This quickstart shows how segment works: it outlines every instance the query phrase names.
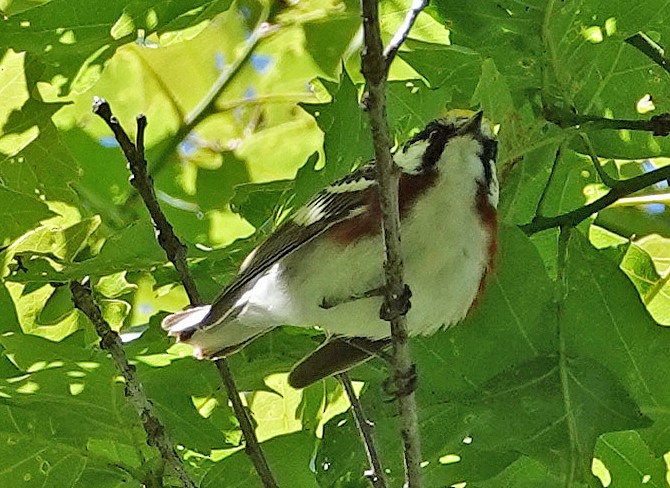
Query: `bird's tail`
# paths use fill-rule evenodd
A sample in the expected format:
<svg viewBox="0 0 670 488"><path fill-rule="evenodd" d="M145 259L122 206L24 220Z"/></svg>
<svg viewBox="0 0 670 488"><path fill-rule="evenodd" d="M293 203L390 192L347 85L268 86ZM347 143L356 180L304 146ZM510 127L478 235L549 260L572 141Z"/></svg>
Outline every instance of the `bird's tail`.
<svg viewBox="0 0 670 488"><path fill-rule="evenodd" d="M169 335L177 338L178 342L183 342L192 345L194 350L193 355L201 359L214 359L232 354L253 340L275 327L248 326L235 319L228 320L205 327L201 327L212 306L207 305L193 308L167 316L162 323L162 328L167 331Z"/></svg>
<svg viewBox="0 0 670 488"><path fill-rule="evenodd" d="M191 338L211 309L211 305L206 305L192 308L169 315L162 322L161 327L171 336L175 337L182 342L186 342Z"/></svg>

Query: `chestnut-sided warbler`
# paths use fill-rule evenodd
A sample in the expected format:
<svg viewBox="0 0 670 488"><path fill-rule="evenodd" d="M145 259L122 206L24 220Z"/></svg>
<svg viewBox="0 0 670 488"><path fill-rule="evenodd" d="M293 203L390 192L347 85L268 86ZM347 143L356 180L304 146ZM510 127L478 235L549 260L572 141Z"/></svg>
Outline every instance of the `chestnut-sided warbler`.
<svg viewBox="0 0 670 488"><path fill-rule="evenodd" d="M288 379L293 387L303 387L323 378L346 370L378 353L390 344L390 324L380 318L385 253L382 239L375 166L370 162L321 191L272 232L244 261L235 279L211 305L195 307L166 317L161 326L179 340L194 345L194 355L200 358L214 358L229 355L269 330L282 325L323 328L328 336L324 343L294 367ZM412 306L406 316L410 335L428 335L463 319L482 290L496 250L498 187L495 165L497 146L491 127L481 114L458 110L431 122L395 153L394 162L401 170L399 185L402 249L405 266L405 279L412 292Z"/></svg>

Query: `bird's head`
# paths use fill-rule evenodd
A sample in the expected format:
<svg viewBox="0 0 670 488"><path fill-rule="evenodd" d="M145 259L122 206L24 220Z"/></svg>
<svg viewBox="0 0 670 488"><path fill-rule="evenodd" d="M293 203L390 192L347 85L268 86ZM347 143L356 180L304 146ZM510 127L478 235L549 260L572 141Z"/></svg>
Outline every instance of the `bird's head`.
<svg viewBox="0 0 670 488"><path fill-rule="evenodd" d="M459 179L473 178L487 189L493 204L497 205L498 193L498 185L495 172L495 163L497 152L497 141L490 122L483 117L483 111L475 112L467 110L451 110L442 117L431 122L421 131L412 137L395 155L395 161L405 173L417 175L435 173L450 174Z"/></svg>

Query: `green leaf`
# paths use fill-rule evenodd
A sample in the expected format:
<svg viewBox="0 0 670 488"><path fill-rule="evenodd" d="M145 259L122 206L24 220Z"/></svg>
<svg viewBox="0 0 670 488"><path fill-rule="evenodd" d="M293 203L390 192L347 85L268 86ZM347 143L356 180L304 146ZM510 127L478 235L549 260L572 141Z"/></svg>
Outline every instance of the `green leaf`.
<svg viewBox="0 0 670 488"><path fill-rule="evenodd" d="M0 409L4 412L0 419L0 446L1 458L0 481L7 486L13 486L20 480L25 486L72 487L96 486L111 487L126 482L131 486L139 486L139 480L132 480L130 474L141 467L140 453L144 448L144 435L139 426L137 417L123 399L123 386L114 379L116 375L110 361L101 353L91 354L76 344L81 335L57 345L43 339L13 336L13 338L3 337L1 342L15 358L29 347L35 360L21 361L22 367L27 367L30 373L20 377L2 379L0 386ZM103 451L91 447L107 440L113 441L116 447L113 451Z"/></svg>
<svg viewBox="0 0 670 488"><path fill-rule="evenodd" d="M436 88L446 86L451 93L450 98L457 104L464 104L468 103L480 78L482 58L478 53L469 49L457 46L447 46L416 41L409 41L405 44L411 51L399 53L401 58L427 79L431 87Z"/></svg>
<svg viewBox="0 0 670 488"><path fill-rule="evenodd" d="M663 450L668 441L667 434L662 426L668 420L664 408L658 408L670 402L667 390L661 386L665 374L670 374L670 366L663 351L663 344L670 331L657 325L649 315L641 301L634 287L617 265L592 248L583 237L573 233L569 250L570 257L567 272L568 293L565 303L564 319L567 345L572 354L598 361L617 376L644 413L657 423L649 430L649 441L653 449Z"/></svg>
<svg viewBox="0 0 670 488"><path fill-rule="evenodd" d="M0 44L18 51L26 51L40 57L46 68L37 81L49 81L58 74L67 80L66 93L73 85L79 89L90 86L96 79L103 65L114 53L118 47L137 38L137 29L143 29L146 35L156 32L182 29L196 20L204 20L224 10L230 5L229 1L205 1L193 0L176 4L165 1L154 3L150 6L138 1L128 3L121 0L113 0L102 4L89 0L81 0L73 10L65 0L53 0L39 7L14 15L5 20L3 31L0 35ZM53 49L44 49L49 45Z"/></svg>
<svg viewBox="0 0 670 488"><path fill-rule="evenodd" d="M314 438L307 433L294 433L269 440L262 445L272 472L279 486L296 486L310 488L320 486L316 483L315 476L310 467L314 446ZM242 449L219 462L208 471L201 484L202 488L212 488L220 486L254 488L263 486L249 459Z"/></svg>
<svg viewBox="0 0 670 488"><path fill-rule="evenodd" d="M309 54L319 66L324 75L332 79L336 79L341 69L342 60L360 25L359 14L360 7L357 2L345 1L343 11L337 12L330 16L306 23L303 28L305 33L306 43L306 49Z"/></svg>
<svg viewBox="0 0 670 488"><path fill-rule="evenodd" d="M45 203L31 196L17 192L0 185L0 206L3 210L0 213L0 228L2 228L2 235L0 235L0 242L6 244L8 240L19 236L38 225L41 221L55 215L48 207Z"/></svg>
<svg viewBox="0 0 670 488"><path fill-rule="evenodd" d="M597 443L595 455L604 465L608 471L613 486L632 486L641 485L653 487L667 487L666 472L666 467L662 458L655 456L636 431L624 431L609 433L601 436Z"/></svg>
<svg viewBox="0 0 670 488"><path fill-rule="evenodd" d="M358 99L358 91L348 74L344 71L338 84L325 81L323 83L332 97L332 102L324 104L300 104L304 109L314 116L320 129L325 133L323 145L326 163L323 172L323 186L347 174L355 167L371 159L373 151L367 115L360 110Z"/></svg>

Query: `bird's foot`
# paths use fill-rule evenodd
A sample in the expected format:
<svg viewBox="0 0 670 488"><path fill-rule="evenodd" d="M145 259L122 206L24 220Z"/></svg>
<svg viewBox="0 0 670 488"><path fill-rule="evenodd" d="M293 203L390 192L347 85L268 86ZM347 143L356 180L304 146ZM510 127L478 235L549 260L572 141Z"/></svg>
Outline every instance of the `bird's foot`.
<svg viewBox="0 0 670 488"><path fill-rule="evenodd" d="M408 285L406 283L401 294L391 297L391 299L384 302L380 310L380 318L386 321L390 321L399 317L407 314L411 306L411 300L412 293Z"/></svg>
<svg viewBox="0 0 670 488"><path fill-rule="evenodd" d="M418 377L415 363L412 364L409 369L401 375L395 374L384 381L383 386L385 393L390 397L389 401L393 401L399 398L407 396L416 391L418 383Z"/></svg>
<svg viewBox="0 0 670 488"><path fill-rule="evenodd" d="M352 295L344 298L338 297L324 297L319 305L319 307L326 310L337 306L345 303L349 303L355 301L368 298L382 296L384 295L384 288L383 286L361 293Z"/></svg>

